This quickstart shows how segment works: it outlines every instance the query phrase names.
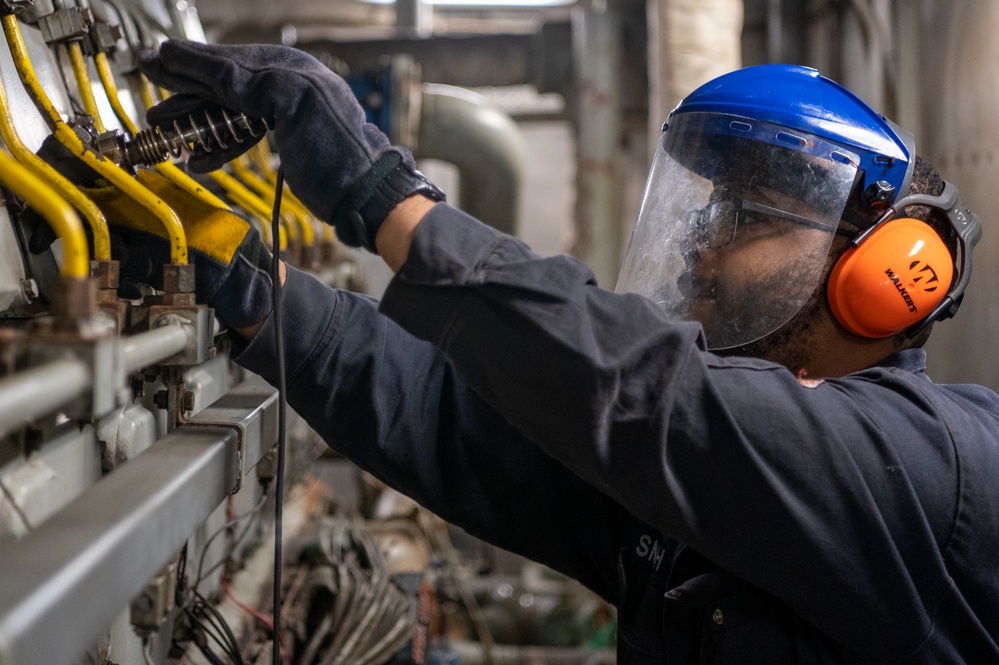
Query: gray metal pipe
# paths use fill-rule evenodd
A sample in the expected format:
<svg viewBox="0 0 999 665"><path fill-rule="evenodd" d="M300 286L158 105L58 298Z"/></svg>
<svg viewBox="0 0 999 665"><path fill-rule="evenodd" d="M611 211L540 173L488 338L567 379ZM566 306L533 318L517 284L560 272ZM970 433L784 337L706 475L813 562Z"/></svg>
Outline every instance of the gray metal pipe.
<svg viewBox="0 0 999 665"><path fill-rule="evenodd" d="M162 361L183 351L187 346L191 338L192 330L180 325L167 325L123 338L122 347L122 362L126 373L133 372Z"/></svg>
<svg viewBox="0 0 999 665"><path fill-rule="evenodd" d="M237 433L229 428L179 428L118 469L24 538L5 545L0 567L0 661L6 665L47 665L76 662L82 652L146 586L148 580L179 550L190 535L225 498L234 484L238 458Z"/></svg>
<svg viewBox="0 0 999 665"><path fill-rule="evenodd" d="M523 178L524 152L523 139L516 124L509 115L489 103L483 96L462 88L437 84L424 84L423 89L419 135L415 155L419 159L438 159L455 165L459 170L460 207L466 212L505 233L516 234L519 224L520 192Z"/></svg>
<svg viewBox="0 0 999 665"><path fill-rule="evenodd" d="M18 373L0 380L0 436L4 436L64 406L87 391L90 386L91 376L88 367L81 361L67 358L53 361Z"/></svg>

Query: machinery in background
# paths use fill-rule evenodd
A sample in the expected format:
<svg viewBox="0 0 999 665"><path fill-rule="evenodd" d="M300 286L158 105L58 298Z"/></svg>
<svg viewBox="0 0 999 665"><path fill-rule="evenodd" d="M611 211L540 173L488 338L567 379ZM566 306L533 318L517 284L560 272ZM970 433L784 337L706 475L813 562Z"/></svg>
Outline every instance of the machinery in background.
<svg viewBox="0 0 999 665"><path fill-rule="evenodd" d="M4 202L0 213L0 497L0 664L263 663L274 638L267 595L278 423L276 390L229 362L228 341L209 308L194 299L194 276L180 219L133 175L149 167L208 204L233 209L268 238L278 160L265 141L228 166L197 180L172 161L186 150L211 149L212 141L261 138L266 128L250 119L217 113L166 133L142 128L145 109L168 93L152 86L137 69L138 53L168 35L204 38L195 15L152 0L0 0L0 15L8 48L0 50L0 177ZM294 418L288 428L290 489L282 643L290 663L499 662L522 659L528 641L566 663L608 659L608 607L574 591L511 591L524 585L508 573L483 575L451 544L448 526L413 506L404 514L378 515L373 502L359 499L351 506L332 499L344 487L311 479L322 465L342 465L358 487L358 470L334 459L313 464L326 447L302 420ZM522 156L514 123L468 91L423 85L412 60L399 55L350 80L360 99L391 138L422 156L453 161L468 172L480 164L494 175L489 200L462 179L463 207L505 230L514 231ZM112 236L100 210L65 174L37 155L58 155L54 143L70 151L163 227L172 247L161 290L143 284L127 298L120 296L121 267L112 255ZM336 287L365 290L356 260L287 190L280 215L283 258ZM573 625L569 641L524 626ZM517 644L497 644L493 633ZM587 649L568 644L593 639Z"/></svg>

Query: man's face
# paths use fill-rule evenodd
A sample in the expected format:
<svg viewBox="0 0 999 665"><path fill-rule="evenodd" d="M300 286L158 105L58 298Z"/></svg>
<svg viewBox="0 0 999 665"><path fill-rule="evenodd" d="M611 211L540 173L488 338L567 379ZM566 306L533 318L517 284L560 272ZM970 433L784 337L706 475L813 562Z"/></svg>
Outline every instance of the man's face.
<svg viewBox="0 0 999 665"><path fill-rule="evenodd" d="M832 230L810 220L813 216L804 204L772 190L757 188L750 192L727 193L715 198L714 220L705 229L704 242L690 254L692 267L688 286L689 318L699 321L705 329L709 344L718 348L720 339L712 339L712 332L721 329L737 333L760 328L760 320L787 311L785 319L803 306L816 287L816 268L825 264Z"/></svg>

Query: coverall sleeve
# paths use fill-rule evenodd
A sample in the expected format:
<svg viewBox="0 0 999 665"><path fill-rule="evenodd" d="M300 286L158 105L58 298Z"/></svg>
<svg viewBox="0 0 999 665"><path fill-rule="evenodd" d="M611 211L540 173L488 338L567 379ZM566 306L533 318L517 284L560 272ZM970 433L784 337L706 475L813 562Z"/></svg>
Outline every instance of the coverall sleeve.
<svg viewBox="0 0 999 665"><path fill-rule="evenodd" d="M441 349L467 383L529 440L653 528L692 547L718 565L777 597L848 652L864 644L874 662L891 662L916 649L932 628L932 615L948 584L945 563L958 498L953 443L936 405L922 390L924 378L902 370L879 369L808 388L781 366L760 361L720 358L705 351L699 325L667 321L651 300L600 290L587 267L568 257L538 258L522 242L499 233L441 203L418 226L407 262L388 287L380 309L407 330Z"/></svg>
<svg viewBox="0 0 999 665"><path fill-rule="evenodd" d="M613 603L618 590L617 565L623 534L636 520L524 438L500 414L469 390L443 355L431 345L411 336L377 311L377 304L370 298L330 288L290 267L282 304L289 404L335 449L378 478L476 536L572 576ZM274 383L276 375L273 322L270 318L250 345L234 349L236 362ZM610 528L594 533L593 523L606 524Z"/></svg>

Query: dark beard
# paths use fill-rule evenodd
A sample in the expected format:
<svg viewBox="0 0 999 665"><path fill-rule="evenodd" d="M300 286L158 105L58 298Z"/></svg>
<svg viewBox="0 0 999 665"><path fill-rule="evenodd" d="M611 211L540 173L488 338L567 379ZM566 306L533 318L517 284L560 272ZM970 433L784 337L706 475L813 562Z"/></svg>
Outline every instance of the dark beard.
<svg viewBox="0 0 999 665"><path fill-rule="evenodd" d="M825 283L823 280L796 315L774 332L762 338L740 346L716 351L717 355L728 357L749 357L762 359L780 364L796 375L803 371L807 372L808 359L813 352L816 323L823 314L823 310L827 308L825 301Z"/></svg>
<svg viewBox="0 0 999 665"><path fill-rule="evenodd" d="M814 348L817 343L816 326L823 317L833 317L826 298L826 285L829 272L840 252L836 251L826 258L822 277L797 313L789 320L773 332L757 340L735 347L715 351L716 354L725 357L747 357L763 359L782 365L795 374L807 375L809 360L814 354Z"/></svg>

